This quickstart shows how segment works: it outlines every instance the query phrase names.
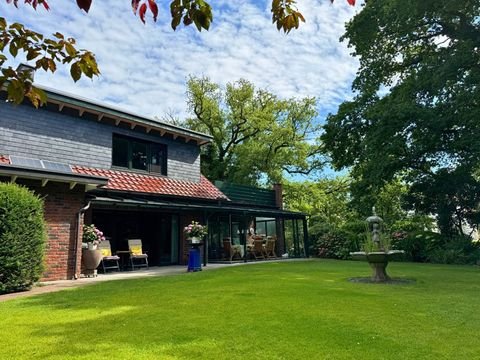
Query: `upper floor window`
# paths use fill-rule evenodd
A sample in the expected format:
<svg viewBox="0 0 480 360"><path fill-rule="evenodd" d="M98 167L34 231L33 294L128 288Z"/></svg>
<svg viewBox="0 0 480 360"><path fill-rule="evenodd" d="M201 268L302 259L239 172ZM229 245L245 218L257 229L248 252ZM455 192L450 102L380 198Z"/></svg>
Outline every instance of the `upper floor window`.
<svg viewBox="0 0 480 360"><path fill-rule="evenodd" d="M135 170L145 171L167 175L167 161L166 146L164 145L113 134L112 151L112 166L125 168Z"/></svg>

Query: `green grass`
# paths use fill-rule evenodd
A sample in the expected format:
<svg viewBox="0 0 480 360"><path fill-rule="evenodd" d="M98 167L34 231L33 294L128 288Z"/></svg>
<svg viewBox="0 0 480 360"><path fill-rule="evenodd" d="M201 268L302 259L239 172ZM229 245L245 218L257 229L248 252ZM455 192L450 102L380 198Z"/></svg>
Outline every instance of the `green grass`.
<svg viewBox="0 0 480 360"><path fill-rule="evenodd" d="M480 359L480 267L470 267L399 263L389 264L390 275L417 279L414 284L386 285L351 283L346 278L369 275L368 264L359 262L317 261L269 263L221 269L213 271L166 277L106 282L85 287L0 303L0 359L308 359Z"/></svg>

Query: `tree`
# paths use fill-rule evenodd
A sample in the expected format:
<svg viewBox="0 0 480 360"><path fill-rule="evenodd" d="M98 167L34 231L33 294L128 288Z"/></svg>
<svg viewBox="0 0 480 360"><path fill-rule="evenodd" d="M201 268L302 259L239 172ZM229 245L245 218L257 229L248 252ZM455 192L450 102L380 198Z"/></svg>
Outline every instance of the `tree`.
<svg viewBox="0 0 480 360"><path fill-rule="evenodd" d="M288 210L299 211L307 214L311 218L311 223L321 223L333 227L341 227L348 221L355 218L355 214L351 209L349 205L350 200L349 191L349 187L350 179L346 177L339 177L331 179L320 179L314 182L309 181L299 182L286 182L284 185L285 194L284 198L285 206Z"/></svg>
<svg viewBox="0 0 480 360"><path fill-rule="evenodd" d="M37 107L44 104L47 98L44 92L32 85L28 72L20 71L11 67L3 68L6 58L3 53L7 47L12 56L16 57L19 50L24 51L27 60L31 61L35 60L34 70L41 70L55 72L58 64L71 64L70 71L72 77L75 82L83 75L91 78L100 74L95 57L91 52L74 48L75 40L71 38L67 39L60 33L55 33L52 38L48 38L17 23L8 25L5 18L0 17L0 67L2 71L0 78L0 89L7 84L7 96L8 100L18 104L26 97ZM182 22L185 27L194 24L199 32L203 29L208 30L213 19L212 7L204 0L172 0L170 4L171 19L171 26L174 31ZM277 29L289 33L293 28L298 29L300 22L305 22L305 18L297 9L295 0L272 0L272 22L276 23ZM132 0L131 4L134 14L137 14L144 24L147 8L151 13L156 22L159 10L155 0ZM46 0L24 0L24 3L29 5L36 9L40 6L47 10L51 9ZM86 12L90 10L93 0L76 0L78 7ZM18 0L6 0L7 4L12 4L18 7ZM356 0L346 0L350 5L354 5Z"/></svg>
<svg viewBox="0 0 480 360"><path fill-rule="evenodd" d="M187 119L186 126L194 130L205 132L213 137L212 145L204 150L202 162L202 173L212 180L224 180L242 184L258 184L259 180L265 177L271 182L280 182L285 172L292 174L309 174L323 167L323 157L315 138L319 130L319 125L314 121L317 114L315 99L311 98L282 100L265 90L255 89L254 85L245 80L230 83L223 89L206 77L202 78L191 77L187 84L187 101L189 110L193 117Z"/></svg>
<svg viewBox="0 0 480 360"><path fill-rule="evenodd" d="M449 0L369 0L361 11L348 24L343 40L347 40L360 60L360 69L353 84L355 99L343 103L336 114L328 117L323 140L337 168L352 167L352 175L364 192L373 193L385 183L402 174L410 187L412 205L415 209L445 214L439 218L441 231L446 232L453 230L453 218L457 224L466 221L474 225L480 199L480 183L475 175L480 163L480 105L480 23L478 19L480 4L478 0L453 1Z"/></svg>

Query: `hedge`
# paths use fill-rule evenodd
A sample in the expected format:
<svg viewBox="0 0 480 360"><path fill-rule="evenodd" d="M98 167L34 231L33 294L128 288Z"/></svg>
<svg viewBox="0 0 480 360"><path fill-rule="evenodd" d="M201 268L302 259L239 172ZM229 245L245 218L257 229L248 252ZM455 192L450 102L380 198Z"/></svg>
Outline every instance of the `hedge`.
<svg viewBox="0 0 480 360"><path fill-rule="evenodd" d="M46 239L46 228L43 215L43 201L29 190L13 183L0 183L0 294L26 290L30 288L40 278L43 268L43 258Z"/></svg>

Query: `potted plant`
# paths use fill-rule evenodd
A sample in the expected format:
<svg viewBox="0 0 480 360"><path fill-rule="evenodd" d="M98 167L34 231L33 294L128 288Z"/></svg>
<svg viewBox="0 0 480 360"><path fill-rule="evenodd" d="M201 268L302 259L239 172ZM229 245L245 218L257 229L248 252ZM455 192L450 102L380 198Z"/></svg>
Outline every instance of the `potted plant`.
<svg viewBox="0 0 480 360"><path fill-rule="evenodd" d="M207 226L199 224L199 222L193 221L191 221L193 222L184 228L184 232L188 240L190 240L192 244L199 244L204 236L207 234Z"/></svg>
<svg viewBox="0 0 480 360"><path fill-rule="evenodd" d="M103 257L101 251L97 249L99 243L105 240L105 236L96 226L92 224L90 225L84 225L83 229L82 246L82 263L84 268L83 272L85 276L97 276L97 269Z"/></svg>

